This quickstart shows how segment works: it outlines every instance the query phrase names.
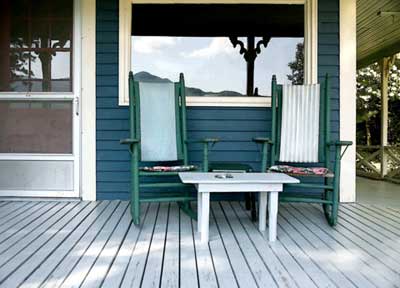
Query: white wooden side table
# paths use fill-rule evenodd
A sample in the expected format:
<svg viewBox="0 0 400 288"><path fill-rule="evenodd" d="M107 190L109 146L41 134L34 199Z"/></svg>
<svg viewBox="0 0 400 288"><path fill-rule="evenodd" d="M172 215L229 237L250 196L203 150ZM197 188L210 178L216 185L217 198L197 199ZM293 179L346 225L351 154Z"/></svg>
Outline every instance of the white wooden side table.
<svg viewBox="0 0 400 288"><path fill-rule="evenodd" d="M278 193L283 190L283 184L290 183L297 183L301 182L297 179L282 173L211 173L189 172L182 172L178 174L183 183L194 184L198 192L198 230L201 235L201 243L208 243L209 233L209 221L210 193L215 192L226 192L230 193L241 192L259 192L259 231L265 231L266 227L266 222L267 206L268 204L269 216L268 222L269 228L269 241L275 241L277 232L278 197Z"/></svg>

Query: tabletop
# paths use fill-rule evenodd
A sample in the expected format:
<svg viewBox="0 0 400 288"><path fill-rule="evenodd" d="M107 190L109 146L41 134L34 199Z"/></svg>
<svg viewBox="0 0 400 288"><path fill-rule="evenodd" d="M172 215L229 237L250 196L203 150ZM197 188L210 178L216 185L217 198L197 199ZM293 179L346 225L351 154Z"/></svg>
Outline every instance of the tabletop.
<svg viewBox="0 0 400 288"><path fill-rule="evenodd" d="M178 174L180 178L183 183L196 184L211 184L224 183L228 184L235 183L261 183L276 184L297 183L301 182L295 178L282 173L218 173L212 172L208 173L204 172L182 172Z"/></svg>

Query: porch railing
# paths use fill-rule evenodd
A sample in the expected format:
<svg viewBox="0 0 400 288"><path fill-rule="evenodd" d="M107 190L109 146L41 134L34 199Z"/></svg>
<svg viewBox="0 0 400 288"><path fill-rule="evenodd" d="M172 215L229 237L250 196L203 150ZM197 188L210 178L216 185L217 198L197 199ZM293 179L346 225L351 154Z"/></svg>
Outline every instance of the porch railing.
<svg viewBox="0 0 400 288"><path fill-rule="evenodd" d="M400 183L400 145L376 146L369 146L357 145L356 148L356 167L357 175L370 178L382 180L388 180L396 183Z"/></svg>

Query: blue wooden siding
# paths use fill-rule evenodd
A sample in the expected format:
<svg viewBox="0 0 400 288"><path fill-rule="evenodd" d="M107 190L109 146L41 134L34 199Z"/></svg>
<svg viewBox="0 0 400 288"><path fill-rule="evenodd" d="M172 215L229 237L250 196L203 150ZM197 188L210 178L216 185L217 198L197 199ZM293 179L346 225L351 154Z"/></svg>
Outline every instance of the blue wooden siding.
<svg viewBox="0 0 400 288"><path fill-rule="evenodd" d="M128 136L128 108L118 106L118 1L112 0L97 0L97 68L96 72L97 104L97 199L129 199L129 155L125 147L118 144L120 139ZM260 160L258 147L250 140L255 136L269 136L270 118L270 110L265 108L208 108L204 107L196 108L192 107L187 110L189 138L218 137L225 140L215 146L210 156L213 161L237 161L249 163L257 170ZM328 72L332 78L332 138L337 140L339 133L339 15L338 0L319 0L319 43L318 47L319 75L321 79ZM190 158L196 162L201 160L200 146L190 146Z"/></svg>

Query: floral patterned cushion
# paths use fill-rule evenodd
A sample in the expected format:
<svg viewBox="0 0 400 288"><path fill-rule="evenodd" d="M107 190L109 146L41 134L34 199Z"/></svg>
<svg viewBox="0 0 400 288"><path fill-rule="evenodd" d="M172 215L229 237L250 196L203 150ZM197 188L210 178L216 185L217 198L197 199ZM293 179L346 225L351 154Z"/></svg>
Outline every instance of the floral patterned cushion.
<svg viewBox="0 0 400 288"><path fill-rule="evenodd" d="M197 166L193 165L180 165L178 166L159 166L145 167L141 167L140 170L148 172L183 172L192 171L197 169Z"/></svg>
<svg viewBox="0 0 400 288"><path fill-rule="evenodd" d="M270 173L271 172L275 172L291 174L300 175L305 175L305 176L309 175L322 176L331 177L331 175L333 175L329 170L329 169L322 167L296 167L285 165L274 165L269 168Z"/></svg>

